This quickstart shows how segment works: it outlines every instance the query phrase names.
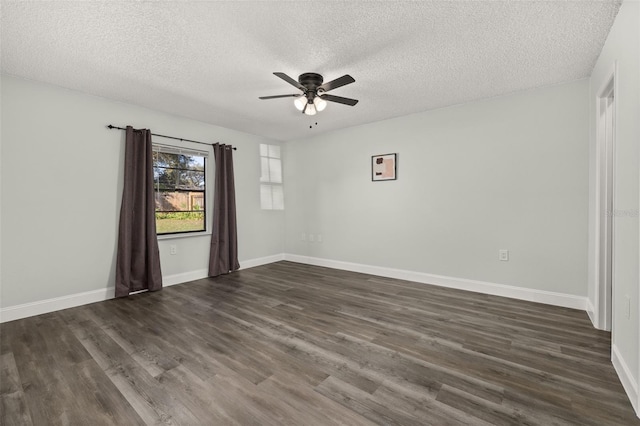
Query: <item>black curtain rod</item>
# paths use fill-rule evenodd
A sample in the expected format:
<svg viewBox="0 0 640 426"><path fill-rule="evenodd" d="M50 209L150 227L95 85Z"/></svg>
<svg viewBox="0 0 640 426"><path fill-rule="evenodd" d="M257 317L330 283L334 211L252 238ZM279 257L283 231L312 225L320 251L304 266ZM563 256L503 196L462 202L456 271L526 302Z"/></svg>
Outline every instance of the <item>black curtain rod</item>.
<svg viewBox="0 0 640 426"><path fill-rule="evenodd" d="M152 136L156 136L171 139L190 142L200 144L211 146L215 144L208 143L187 139L170 136L163 135L159 134L151 133ZM106 126L107 128L112 129L126 130L126 128L125 128L114 126L110 124ZM232 147L233 151L238 149L236 147Z"/></svg>

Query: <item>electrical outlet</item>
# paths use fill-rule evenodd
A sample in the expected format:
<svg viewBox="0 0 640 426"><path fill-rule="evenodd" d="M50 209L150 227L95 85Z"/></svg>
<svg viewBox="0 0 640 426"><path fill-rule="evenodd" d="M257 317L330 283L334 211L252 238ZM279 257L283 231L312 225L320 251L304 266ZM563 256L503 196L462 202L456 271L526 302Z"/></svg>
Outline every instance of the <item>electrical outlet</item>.
<svg viewBox="0 0 640 426"><path fill-rule="evenodd" d="M322 234L317 234L317 242L320 243L323 241L322 236Z"/></svg>
<svg viewBox="0 0 640 426"><path fill-rule="evenodd" d="M309 240L310 242L314 242L314 234L309 234Z"/></svg>
<svg viewBox="0 0 640 426"><path fill-rule="evenodd" d="M502 261L508 261L509 259L509 251L507 250L499 250L499 260Z"/></svg>
<svg viewBox="0 0 640 426"><path fill-rule="evenodd" d="M177 246L175 245L170 245L170 254L172 255L176 255L177 253Z"/></svg>
<svg viewBox="0 0 640 426"><path fill-rule="evenodd" d="M305 241L307 240L306 233L303 232L301 235L301 241Z"/></svg>

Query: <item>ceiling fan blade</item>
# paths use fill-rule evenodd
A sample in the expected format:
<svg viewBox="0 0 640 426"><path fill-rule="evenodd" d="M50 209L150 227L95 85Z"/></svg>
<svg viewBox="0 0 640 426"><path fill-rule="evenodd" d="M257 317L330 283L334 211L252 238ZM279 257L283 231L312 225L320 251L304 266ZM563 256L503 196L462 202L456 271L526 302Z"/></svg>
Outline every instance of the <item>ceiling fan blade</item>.
<svg viewBox="0 0 640 426"><path fill-rule="evenodd" d="M320 98L325 100L328 101L335 102L347 105L352 106L356 105L358 102L358 100L327 94L323 94Z"/></svg>
<svg viewBox="0 0 640 426"><path fill-rule="evenodd" d="M279 98L294 97L298 97L302 95L300 94L289 94L287 95L281 95L267 96L259 97L259 99L272 99Z"/></svg>
<svg viewBox="0 0 640 426"><path fill-rule="evenodd" d="M278 72L274 72L273 74L287 82L297 88L303 91L307 90L306 89L306 88L299 83L299 82L285 74L286 73Z"/></svg>
<svg viewBox="0 0 640 426"><path fill-rule="evenodd" d="M347 74L343 76L329 82L325 83L317 88L326 92L351 83L355 82L354 78Z"/></svg>

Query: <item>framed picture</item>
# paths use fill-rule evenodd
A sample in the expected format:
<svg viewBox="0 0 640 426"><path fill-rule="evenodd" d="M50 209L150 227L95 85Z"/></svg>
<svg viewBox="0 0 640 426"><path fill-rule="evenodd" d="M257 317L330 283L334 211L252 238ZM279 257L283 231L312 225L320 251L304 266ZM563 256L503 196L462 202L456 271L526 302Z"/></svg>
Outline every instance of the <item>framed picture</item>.
<svg viewBox="0 0 640 426"><path fill-rule="evenodd" d="M372 181L377 181L396 180L396 166L397 154L395 153L390 154L376 155L372 156Z"/></svg>

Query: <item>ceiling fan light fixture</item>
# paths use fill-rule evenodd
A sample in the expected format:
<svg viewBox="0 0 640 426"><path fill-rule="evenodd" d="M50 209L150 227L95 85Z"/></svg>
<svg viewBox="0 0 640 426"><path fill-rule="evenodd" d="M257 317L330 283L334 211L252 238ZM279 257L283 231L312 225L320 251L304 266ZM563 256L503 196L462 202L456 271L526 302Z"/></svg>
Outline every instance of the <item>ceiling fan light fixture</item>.
<svg viewBox="0 0 640 426"><path fill-rule="evenodd" d="M304 107L307 103L307 100L305 96L299 96L294 100L294 104L296 108L300 111L303 111Z"/></svg>
<svg viewBox="0 0 640 426"><path fill-rule="evenodd" d="M323 99L322 99L318 96L317 95L314 99L315 110L316 108L317 112L319 112L323 111L326 107L327 106L327 102Z"/></svg>
<svg viewBox="0 0 640 426"><path fill-rule="evenodd" d="M304 111L305 114L311 116L315 115L316 113L316 107L313 102L309 102L307 105L306 109Z"/></svg>

